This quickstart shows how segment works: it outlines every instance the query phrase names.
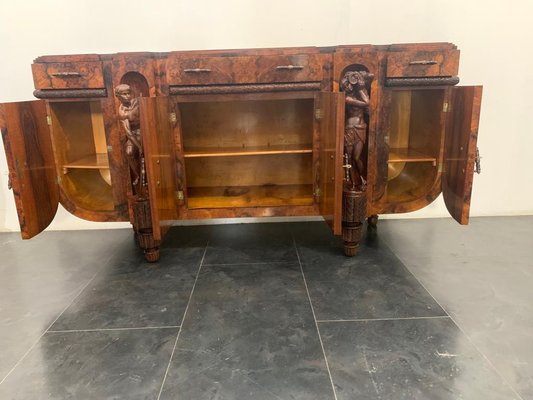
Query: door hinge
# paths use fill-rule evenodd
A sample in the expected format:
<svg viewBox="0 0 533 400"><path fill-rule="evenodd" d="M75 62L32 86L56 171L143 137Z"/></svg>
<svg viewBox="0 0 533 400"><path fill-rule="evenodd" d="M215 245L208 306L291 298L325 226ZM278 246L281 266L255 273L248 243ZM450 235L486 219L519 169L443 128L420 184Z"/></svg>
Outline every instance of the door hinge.
<svg viewBox="0 0 533 400"><path fill-rule="evenodd" d="M315 188L313 192L314 197L320 197L321 193L320 188Z"/></svg>
<svg viewBox="0 0 533 400"><path fill-rule="evenodd" d="M183 200L184 198L184 192L181 190L177 191L176 192L176 198L179 200Z"/></svg>
<svg viewBox="0 0 533 400"><path fill-rule="evenodd" d="M475 163L475 167L474 171L478 174L482 173L481 172L481 159L479 151L479 148L476 148Z"/></svg>
<svg viewBox="0 0 533 400"><path fill-rule="evenodd" d="M444 172L445 168L444 167L444 163L439 163L438 166L438 173L440 173Z"/></svg>
<svg viewBox="0 0 533 400"><path fill-rule="evenodd" d="M175 124L177 121L177 116L175 112L173 112L169 114L169 119L170 123Z"/></svg>
<svg viewBox="0 0 533 400"><path fill-rule="evenodd" d="M448 102L444 102L443 105L443 110L442 108L443 113L445 113L449 112L449 104Z"/></svg>
<svg viewBox="0 0 533 400"><path fill-rule="evenodd" d="M62 176L56 176L56 184L59 185L60 185L62 180L61 177Z"/></svg>
<svg viewBox="0 0 533 400"><path fill-rule="evenodd" d="M323 116L323 110L319 108L318 108L316 109L315 110L315 119L319 120L323 118L324 114Z"/></svg>
<svg viewBox="0 0 533 400"><path fill-rule="evenodd" d="M52 121L51 116L47 115L46 118L47 123L50 127L52 125Z"/></svg>
<svg viewBox="0 0 533 400"><path fill-rule="evenodd" d="M108 153L111 153L113 148L112 145L108 145L107 148Z"/></svg>

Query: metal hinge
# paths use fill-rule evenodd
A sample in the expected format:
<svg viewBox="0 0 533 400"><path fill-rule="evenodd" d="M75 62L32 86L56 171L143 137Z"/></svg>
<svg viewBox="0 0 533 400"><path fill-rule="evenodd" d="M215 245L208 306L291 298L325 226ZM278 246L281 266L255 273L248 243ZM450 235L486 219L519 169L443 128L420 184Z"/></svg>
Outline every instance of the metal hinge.
<svg viewBox="0 0 533 400"><path fill-rule="evenodd" d="M177 116L175 112L173 112L169 114L169 119L170 123L174 124L175 123L177 122Z"/></svg>
<svg viewBox="0 0 533 400"><path fill-rule="evenodd" d="M321 193L320 188L319 189L318 187L314 189L313 193L314 197L320 197Z"/></svg>
<svg viewBox="0 0 533 400"><path fill-rule="evenodd" d="M448 102L444 102L443 105L443 109L441 110L445 113L449 112L449 104Z"/></svg>
<svg viewBox="0 0 533 400"><path fill-rule="evenodd" d="M47 123L50 127L52 125L52 121L51 116L47 115L46 118Z"/></svg>
<svg viewBox="0 0 533 400"><path fill-rule="evenodd" d="M111 153L113 148L112 149L112 145L108 145L107 148L108 153Z"/></svg>
<svg viewBox="0 0 533 400"><path fill-rule="evenodd" d="M315 110L315 119L319 120L323 118L324 114L323 115L323 110L319 108L318 108L316 109Z"/></svg>
<svg viewBox="0 0 533 400"><path fill-rule="evenodd" d="M56 183L57 185L61 184L62 178L61 180L61 176L56 176Z"/></svg>
<svg viewBox="0 0 533 400"><path fill-rule="evenodd" d="M179 200L183 200L184 198L184 192L181 190L177 191L176 192L176 198Z"/></svg>
<svg viewBox="0 0 533 400"><path fill-rule="evenodd" d="M444 172L444 163L439 163L438 168L438 172L440 173Z"/></svg>

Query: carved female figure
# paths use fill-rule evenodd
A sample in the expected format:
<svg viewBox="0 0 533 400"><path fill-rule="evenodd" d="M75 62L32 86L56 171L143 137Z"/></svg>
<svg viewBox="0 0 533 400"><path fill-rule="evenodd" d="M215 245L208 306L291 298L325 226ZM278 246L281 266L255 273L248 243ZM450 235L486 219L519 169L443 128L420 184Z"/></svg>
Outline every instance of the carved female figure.
<svg viewBox="0 0 533 400"><path fill-rule="evenodd" d="M132 97L132 92L130 86L126 84L120 84L115 89L115 94L121 103L118 112L118 116L126 132L126 143L125 150L132 177L132 182L135 189L141 182L141 159L143 155L142 144L140 130L140 120L138 99Z"/></svg>
<svg viewBox="0 0 533 400"><path fill-rule="evenodd" d="M350 166L349 181L352 188L359 187L361 191L365 189L366 183L363 174L363 162L361 158L362 153L367 137L367 125L364 118L369 106L370 99L367 87L375 76L367 71L350 71L345 73L341 81L340 87L346 94L346 116L344 140L345 163Z"/></svg>

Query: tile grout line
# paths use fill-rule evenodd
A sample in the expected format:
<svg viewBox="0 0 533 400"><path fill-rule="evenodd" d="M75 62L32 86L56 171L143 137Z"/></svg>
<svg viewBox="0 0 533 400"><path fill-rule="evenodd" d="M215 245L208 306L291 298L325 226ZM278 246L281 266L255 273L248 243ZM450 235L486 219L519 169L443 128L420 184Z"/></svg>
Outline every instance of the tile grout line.
<svg viewBox="0 0 533 400"><path fill-rule="evenodd" d="M326 367L330 381L334 397L335 400L338 400L329 365L319 328L318 323L313 305L311 299L308 287L300 257L295 238L291 231L291 234L299 265L309 303L312 313L315 324L316 329L323 355Z"/></svg>
<svg viewBox="0 0 533 400"><path fill-rule="evenodd" d="M157 398L157 400L161 400L160 399L167 376L170 369L171 364L177 345L178 340L180 336L181 330L182 332L183 323L187 314L189 307L199 275L201 271L206 254L208 249L209 241L207 241L205 248L193 285L182 319L175 341L169 360L163 379L161 385Z"/></svg>
<svg viewBox="0 0 533 400"><path fill-rule="evenodd" d="M415 317L381 318L377 318L355 319L347 319L325 320L317 320L318 323L325 323L348 322L362 322L381 321L385 321L408 320L414 320L437 319L451 319L450 315L444 315L442 316L435 316L419 317Z"/></svg>
<svg viewBox="0 0 533 400"><path fill-rule="evenodd" d="M221 264L215 263L205 264L202 266L236 266L240 265L244 266L253 265L263 265L282 264L286 264L295 262L293 261L273 261L271 262L254 262L246 263L248 262L236 263L219 263Z"/></svg>
<svg viewBox="0 0 533 400"><path fill-rule="evenodd" d="M157 326L137 327L133 327L111 328L106 328L84 329L60 330L48 330L47 334L48 333L73 333L88 332L111 331L120 331L141 330L164 329L171 329L180 328L179 324L174 326Z"/></svg>
<svg viewBox="0 0 533 400"><path fill-rule="evenodd" d="M50 328L56 323L63 314L79 297L83 292L93 281L96 277L103 269L112 259L114 255L112 253L102 264L88 281L86 284L84 284L78 292L46 329L30 347L22 356L6 375L0 382L1 386L3 383L33 349L41 340L44 335L49 332ZM123 240L124 244L130 238L127 238Z"/></svg>
<svg viewBox="0 0 533 400"><path fill-rule="evenodd" d="M431 297L442 309L446 313L450 319L459 330L473 347L492 368L493 370L508 387L515 394L519 400L524 400L523 398L509 382L501 375L499 371L492 362L488 358L478 347L466 333L462 328L441 304L426 287L415 275L408 267L408 263L405 262L402 257L395 253L388 244L384 240L384 244L388 250L398 258L409 273L426 291Z"/></svg>

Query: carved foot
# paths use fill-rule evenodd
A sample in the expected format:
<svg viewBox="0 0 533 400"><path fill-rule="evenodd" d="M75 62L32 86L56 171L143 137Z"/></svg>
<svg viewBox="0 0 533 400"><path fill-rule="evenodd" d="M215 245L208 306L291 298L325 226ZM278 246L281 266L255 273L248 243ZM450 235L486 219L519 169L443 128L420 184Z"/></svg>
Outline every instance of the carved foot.
<svg viewBox="0 0 533 400"><path fill-rule="evenodd" d="M344 254L349 257L355 256L358 253L359 243L362 237L362 224L351 224L345 223L343 226L342 233L344 245Z"/></svg>
<svg viewBox="0 0 533 400"><path fill-rule="evenodd" d="M367 220L368 228L375 229L377 228L378 219L378 215L370 215Z"/></svg>
<svg viewBox="0 0 533 400"><path fill-rule="evenodd" d="M346 256L353 256L357 254L359 243L361 240L364 220L366 216L366 192L362 191L357 191L350 188L345 188L343 192L343 196L342 235L344 243L344 252Z"/></svg>
<svg viewBox="0 0 533 400"><path fill-rule="evenodd" d="M151 262L157 262L160 258L160 251L158 247L156 248L146 249L144 252L145 257L146 261Z"/></svg>

